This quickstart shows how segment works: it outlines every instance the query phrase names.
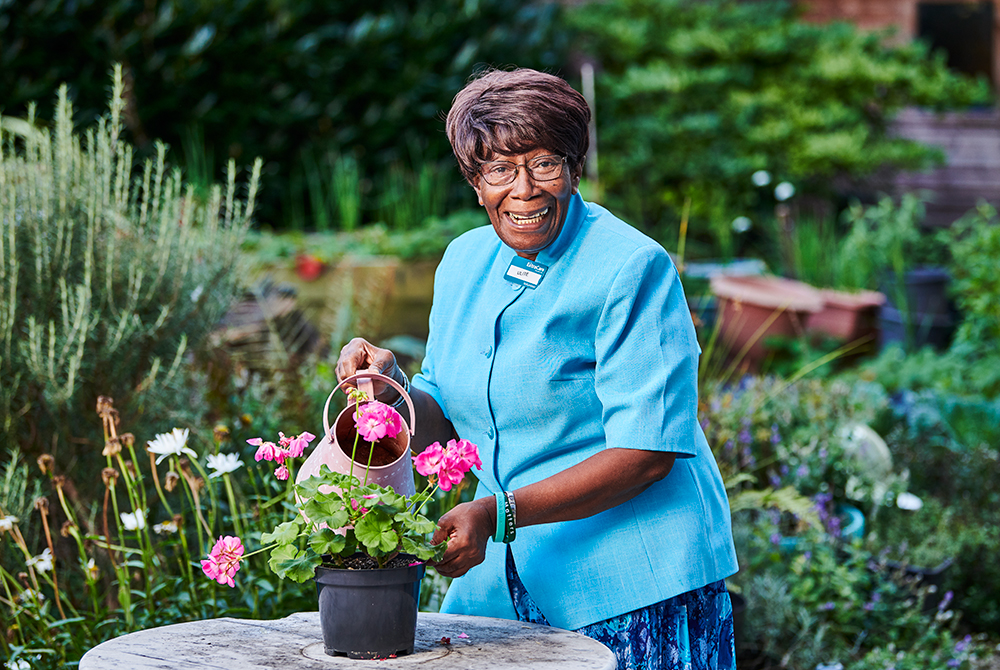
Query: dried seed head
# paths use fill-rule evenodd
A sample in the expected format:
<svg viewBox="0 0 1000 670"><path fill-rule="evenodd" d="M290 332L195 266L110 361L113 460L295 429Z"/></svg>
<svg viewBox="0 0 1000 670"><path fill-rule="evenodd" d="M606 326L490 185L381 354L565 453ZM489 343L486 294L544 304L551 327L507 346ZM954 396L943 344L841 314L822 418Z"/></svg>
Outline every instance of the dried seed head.
<svg viewBox="0 0 1000 670"><path fill-rule="evenodd" d="M171 492L175 489L180 480L180 476L175 472L171 470L166 475L164 485L166 491Z"/></svg>
<svg viewBox="0 0 1000 670"><path fill-rule="evenodd" d="M27 572L22 571L17 573L17 579L21 582L23 586L27 587L29 584L29 576Z"/></svg>
<svg viewBox="0 0 1000 670"><path fill-rule="evenodd" d="M230 435L230 431L228 427L221 424L219 424L214 427L213 432L214 438L217 442L221 442L228 439Z"/></svg>
<svg viewBox="0 0 1000 670"><path fill-rule="evenodd" d="M103 417L113 410L113 399L108 396L99 396L97 400L96 412Z"/></svg>
<svg viewBox="0 0 1000 670"><path fill-rule="evenodd" d="M122 446L120 438L114 437L106 440L102 455L112 457L117 455L121 452Z"/></svg>
<svg viewBox="0 0 1000 670"><path fill-rule="evenodd" d="M54 464L54 457L49 454L43 454L37 458L37 463L43 474L51 474Z"/></svg>
<svg viewBox="0 0 1000 670"><path fill-rule="evenodd" d="M68 520L63 523L61 528L60 533L62 537L71 537L75 528L75 524Z"/></svg>
<svg viewBox="0 0 1000 670"><path fill-rule="evenodd" d="M179 466L182 472L188 480L193 476L190 462L188 458L183 457L179 459Z"/></svg>
<svg viewBox="0 0 1000 670"><path fill-rule="evenodd" d="M62 489L66 484L66 477L62 475L52 477L52 483L56 489Z"/></svg>
<svg viewBox="0 0 1000 670"><path fill-rule="evenodd" d="M34 508L44 514L47 514L49 506L49 502L46 496L41 496L36 498L34 502Z"/></svg>
<svg viewBox="0 0 1000 670"><path fill-rule="evenodd" d="M124 463L125 468L126 468L133 479L137 479L137 473L136 468L134 464L131 460L126 460Z"/></svg>
<svg viewBox="0 0 1000 670"><path fill-rule="evenodd" d="M183 524L183 519L182 515L178 514L174 514L172 518L173 523L179 528L182 528Z"/></svg>
<svg viewBox="0 0 1000 670"><path fill-rule="evenodd" d="M117 481L119 474L117 470L113 468L104 468L102 471L102 478L104 485L108 488L113 487Z"/></svg>
<svg viewBox="0 0 1000 670"><path fill-rule="evenodd" d="M135 440L135 436L131 433L123 433L119 436L119 440L123 443L125 447L129 448L133 447Z"/></svg>

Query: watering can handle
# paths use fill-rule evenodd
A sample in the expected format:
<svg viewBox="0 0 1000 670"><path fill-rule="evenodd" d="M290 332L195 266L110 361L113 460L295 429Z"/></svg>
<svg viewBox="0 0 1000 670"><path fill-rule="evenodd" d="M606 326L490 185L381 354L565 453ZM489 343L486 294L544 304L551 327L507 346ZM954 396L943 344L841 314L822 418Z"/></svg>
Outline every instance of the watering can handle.
<svg viewBox="0 0 1000 670"><path fill-rule="evenodd" d="M323 416L323 424L326 436L333 442L332 431L329 421L329 409L333 396L347 383L360 379L365 379L357 385L374 401L371 381L377 379L391 386L398 392L405 402L410 413L409 431L412 436L415 432L415 412L411 399L402 386L390 377L376 372L364 371L355 374L344 379L333 390L328 397L324 407Z"/></svg>

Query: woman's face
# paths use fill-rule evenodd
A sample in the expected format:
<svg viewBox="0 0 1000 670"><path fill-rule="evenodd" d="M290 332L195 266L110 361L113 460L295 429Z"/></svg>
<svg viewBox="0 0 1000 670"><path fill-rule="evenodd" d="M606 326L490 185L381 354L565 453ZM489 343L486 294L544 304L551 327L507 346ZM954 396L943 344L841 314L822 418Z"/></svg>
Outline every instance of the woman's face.
<svg viewBox="0 0 1000 670"><path fill-rule="evenodd" d="M555 155L553 151L540 148L526 153L514 155L495 154L491 160L509 161L519 166L515 180L510 184L499 186L490 185L481 175L477 175L473 184L479 198L479 203L485 207L495 230L502 241L526 259L534 260L540 250L546 247L556 239L563 225L572 195L576 193L581 176L579 168L574 172L564 162L559 178L547 181L537 181L530 176L524 166L528 162L540 156Z"/></svg>

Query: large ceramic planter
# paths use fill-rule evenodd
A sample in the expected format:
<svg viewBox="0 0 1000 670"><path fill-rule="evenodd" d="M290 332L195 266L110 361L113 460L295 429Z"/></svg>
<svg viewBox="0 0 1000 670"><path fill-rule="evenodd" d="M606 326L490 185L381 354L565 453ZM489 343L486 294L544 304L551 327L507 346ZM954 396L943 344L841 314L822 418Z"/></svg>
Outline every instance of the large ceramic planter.
<svg viewBox="0 0 1000 670"><path fill-rule="evenodd" d="M808 317L822 310L824 303L818 290L804 283L773 276L716 276L711 279L711 288L718 300L717 316L721 342L729 350L731 359L737 364L747 363L750 368L757 368L767 355L765 340L773 336L799 337L805 334Z"/></svg>
<svg viewBox="0 0 1000 670"><path fill-rule="evenodd" d="M420 585L425 569L423 564L408 567L360 570L340 569L321 567L316 569L316 580L321 625L325 652L332 656L346 656L353 659L376 659L413 653L419 600Z"/></svg>
<svg viewBox="0 0 1000 670"><path fill-rule="evenodd" d="M824 304L820 311L810 314L805 327L809 332L818 333L849 342L855 342L864 338L874 340L878 333L878 319L879 309L886 301L885 294L873 291L862 291L855 293L826 289L819 291Z"/></svg>

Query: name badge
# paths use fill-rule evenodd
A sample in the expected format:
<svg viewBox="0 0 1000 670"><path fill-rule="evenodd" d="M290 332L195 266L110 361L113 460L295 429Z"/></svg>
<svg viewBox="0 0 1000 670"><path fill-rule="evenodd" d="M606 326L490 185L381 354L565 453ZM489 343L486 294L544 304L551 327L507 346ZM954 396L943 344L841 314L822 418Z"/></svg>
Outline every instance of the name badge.
<svg viewBox="0 0 1000 670"><path fill-rule="evenodd" d="M538 286L548 267L534 261L530 261L519 256L515 255L505 274L505 279L513 284L533 289Z"/></svg>

